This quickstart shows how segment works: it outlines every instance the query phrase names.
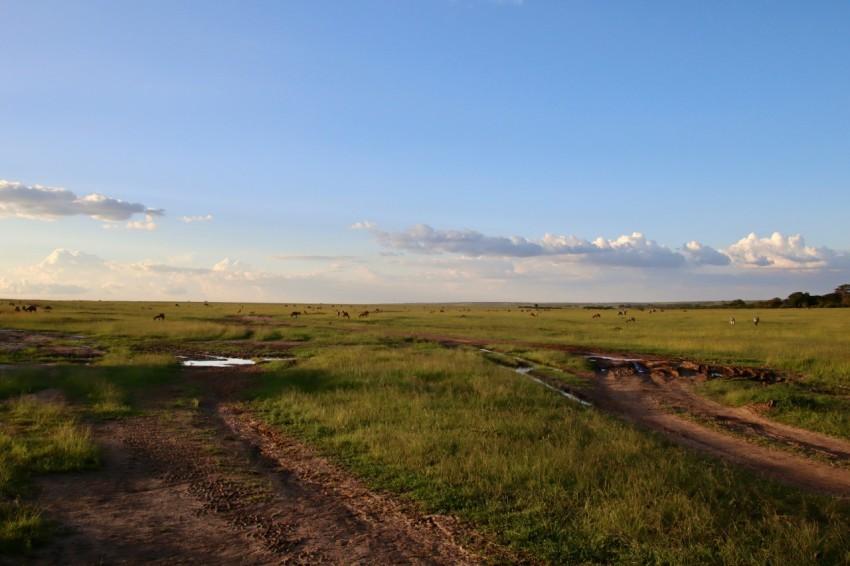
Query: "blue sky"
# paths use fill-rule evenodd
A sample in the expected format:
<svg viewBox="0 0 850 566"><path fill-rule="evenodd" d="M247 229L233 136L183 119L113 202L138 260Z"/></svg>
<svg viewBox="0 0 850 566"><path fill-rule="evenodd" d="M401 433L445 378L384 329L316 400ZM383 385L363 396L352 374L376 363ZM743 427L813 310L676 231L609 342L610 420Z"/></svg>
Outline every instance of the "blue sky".
<svg viewBox="0 0 850 566"><path fill-rule="evenodd" d="M0 50L0 239L0 297L21 298L314 302L571 301L684 300L785 297L795 290L823 294L850 280L850 231L845 228L850 202L850 4L789 2L414 0L220 2L176 1L68 1L0 2L5 39Z"/></svg>

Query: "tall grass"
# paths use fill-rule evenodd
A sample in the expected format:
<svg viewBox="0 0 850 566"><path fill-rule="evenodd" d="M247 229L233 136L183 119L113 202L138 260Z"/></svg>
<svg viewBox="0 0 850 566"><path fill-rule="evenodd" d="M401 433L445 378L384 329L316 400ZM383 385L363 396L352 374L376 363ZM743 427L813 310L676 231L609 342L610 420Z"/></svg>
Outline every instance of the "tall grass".
<svg viewBox="0 0 850 566"><path fill-rule="evenodd" d="M37 508L30 504L21 504L18 497L29 492L31 478L36 474L88 469L98 465L100 451L92 444L90 429L77 421L62 401L41 399L31 395L27 395L0 403L0 499L0 551L17 553L28 549L49 536L50 526L43 522Z"/></svg>
<svg viewBox="0 0 850 566"><path fill-rule="evenodd" d="M796 493L757 479L717 461L699 457L593 410L581 407L503 367L487 362L480 353L460 349L448 350L423 344L397 345L393 348L370 346L331 347L295 367L269 372L255 408L267 421L306 437L379 488L389 489L419 501L427 511L452 513L475 523L514 546L538 558L554 562L779 563L806 563L850 560L850 543L843 526L850 517L848 505Z"/></svg>

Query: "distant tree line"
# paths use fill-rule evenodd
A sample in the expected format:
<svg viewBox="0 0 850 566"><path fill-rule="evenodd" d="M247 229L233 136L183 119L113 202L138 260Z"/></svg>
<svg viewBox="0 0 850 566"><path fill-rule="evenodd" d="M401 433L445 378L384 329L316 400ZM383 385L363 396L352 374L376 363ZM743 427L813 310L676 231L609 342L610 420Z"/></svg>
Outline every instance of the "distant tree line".
<svg viewBox="0 0 850 566"><path fill-rule="evenodd" d="M766 301L748 302L739 299L724 304L724 308L827 308L850 307L850 284L842 284L836 288L834 292L823 295L812 295L806 292L799 291L792 293L784 300L778 297Z"/></svg>

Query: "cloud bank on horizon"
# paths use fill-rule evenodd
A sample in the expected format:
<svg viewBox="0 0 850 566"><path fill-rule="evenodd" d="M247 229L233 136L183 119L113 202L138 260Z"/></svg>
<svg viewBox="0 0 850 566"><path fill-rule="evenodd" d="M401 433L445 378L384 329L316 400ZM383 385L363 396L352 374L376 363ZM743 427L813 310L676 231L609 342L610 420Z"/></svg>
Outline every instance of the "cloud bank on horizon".
<svg viewBox="0 0 850 566"><path fill-rule="evenodd" d="M727 266L797 270L806 269L822 269L847 265L848 254L824 248L817 249L807 245L801 235L784 236L779 232L774 232L770 237L760 238L753 232L727 248L719 250L692 240L676 250L662 245L638 232L612 239L599 237L591 241L571 236L557 236L548 232L539 241L520 236L489 236L473 230L437 230L426 224L418 224L405 232L385 232L375 229L373 223L368 223L377 241L386 247L421 254L439 254L448 253L471 257L493 257L522 258L546 256L571 258L589 264L641 268L671 268L687 266Z"/></svg>
<svg viewBox="0 0 850 566"><path fill-rule="evenodd" d="M489 235L473 230L437 230L423 223L397 233L379 230L375 222L365 221L349 225L352 230L367 231L383 251L366 255L268 254L271 267L255 268L241 260L226 258L206 266L188 265L186 260L149 260L132 262L104 259L95 254L59 248L31 266L8 270L0 279L0 295L60 298L164 299L203 299L227 301L310 302L377 302L518 301L533 298L550 302L640 300L650 301L749 298L769 298L800 290L822 292L850 280L850 253L809 246L801 235L785 236L777 231L767 238L751 233L723 249L691 241L672 249L637 232L610 239L601 237L591 240L547 233L541 238ZM624 280L631 287L624 293ZM764 287L769 279L775 287Z"/></svg>

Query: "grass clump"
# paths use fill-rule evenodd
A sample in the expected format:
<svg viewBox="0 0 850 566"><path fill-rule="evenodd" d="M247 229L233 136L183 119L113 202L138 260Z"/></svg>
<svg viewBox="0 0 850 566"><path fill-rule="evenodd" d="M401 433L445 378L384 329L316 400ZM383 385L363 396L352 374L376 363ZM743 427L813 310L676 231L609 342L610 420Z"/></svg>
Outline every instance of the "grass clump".
<svg viewBox="0 0 850 566"><path fill-rule="evenodd" d="M99 449L92 443L90 429L79 423L61 399L25 395L0 403L0 552L13 554L27 551L50 536L52 527L44 521L35 505L20 502L20 497L32 492L31 480L34 475L39 474L89 469L99 465Z"/></svg>

